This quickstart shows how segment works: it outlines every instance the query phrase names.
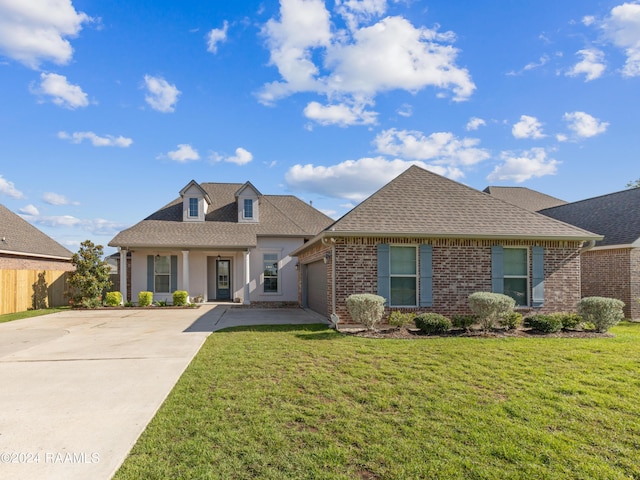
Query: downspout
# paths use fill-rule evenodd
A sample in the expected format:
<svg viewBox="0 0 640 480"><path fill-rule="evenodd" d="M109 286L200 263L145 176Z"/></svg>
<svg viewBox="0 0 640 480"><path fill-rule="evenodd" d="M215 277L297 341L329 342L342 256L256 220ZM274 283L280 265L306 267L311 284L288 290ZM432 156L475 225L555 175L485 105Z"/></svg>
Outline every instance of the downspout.
<svg viewBox="0 0 640 480"><path fill-rule="evenodd" d="M322 238L322 244L326 246L331 246L331 262L332 267L331 284L331 295L332 299L331 312L330 318L333 326L337 331L337 325L339 321L339 317L336 313L336 274L335 269L336 265L335 254L335 238L330 238L327 243L327 238Z"/></svg>
<svg viewBox="0 0 640 480"><path fill-rule="evenodd" d="M590 240L590 241L586 243L586 246L583 242L583 246L580 248L579 253L581 254L595 247L596 241L597 240Z"/></svg>

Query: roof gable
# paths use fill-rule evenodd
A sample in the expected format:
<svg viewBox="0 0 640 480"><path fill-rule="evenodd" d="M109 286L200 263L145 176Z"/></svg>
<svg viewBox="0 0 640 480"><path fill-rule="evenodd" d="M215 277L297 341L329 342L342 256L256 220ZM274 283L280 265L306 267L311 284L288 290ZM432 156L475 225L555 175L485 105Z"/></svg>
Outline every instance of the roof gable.
<svg viewBox="0 0 640 480"><path fill-rule="evenodd" d="M488 238L557 239L586 240L598 238L598 236L574 226L563 223L521 208L416 166L412 166L357 206L327 229L333 233L367 233L379 235L407 235Z"/></svg>
<svg viewBox="0 0 640 480"><path fill-rule="evenodd" d="M70 260L73 254L67 249L57 242L16 214L12 212L2 205L0 205L0 251L6 252L17 255L48 257L59 259Z"/></svg>
<svg viewBox="0 0 640 480"><path fill-rule="evenodd" d="M245 191L249 189L252 190L254 195L258 197L262 195L258 190L251 182L247 181L236 191L234 195L236 198L240 196L244 193L250 193Z"/></svg>
<svg viewBox="0 0 640 480"><path fill-rule="evenodd" d="M200 193L207 203L207 204L211 204L211 200L208 194L195 180L191 180L186 186L181 189L179 193L181 198L191 190L196 189Z"/></svg>
<svg viewBox="0 0 640 480"><path fill-rule="evenodd" d="M597 242L596 246L625 245L631 245L640 246L640 187L591 198L540 211L544 215L604 235L604 239Z"/></svg>

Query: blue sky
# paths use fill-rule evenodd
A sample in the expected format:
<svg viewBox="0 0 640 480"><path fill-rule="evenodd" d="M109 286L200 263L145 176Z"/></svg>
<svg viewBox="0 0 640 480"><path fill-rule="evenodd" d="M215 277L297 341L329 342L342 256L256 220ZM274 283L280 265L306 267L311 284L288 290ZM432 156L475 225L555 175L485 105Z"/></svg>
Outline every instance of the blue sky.
<svg viewBox="0 0 640 480"><path fill-rule="evenodd" d="M105 245L118 231L137 222L178 196L179 190L189 182L252 182L263 194L295 194L336 219L413 163L481 190L488 185L524 186L570 201L618 191L640 176L637 157L640 145L640 3L619 1L495 0L471 2L392 0L301 0L223 2L183 0L179 2L0 0L0 202L73 251L86 239Z"/></svg>

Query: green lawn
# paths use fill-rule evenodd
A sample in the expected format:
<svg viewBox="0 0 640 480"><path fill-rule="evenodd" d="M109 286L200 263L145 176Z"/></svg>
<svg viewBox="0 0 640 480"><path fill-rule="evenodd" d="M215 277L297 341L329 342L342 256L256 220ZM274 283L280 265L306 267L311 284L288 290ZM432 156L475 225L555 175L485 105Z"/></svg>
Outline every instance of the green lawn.
<svg viewBox="0 0 640 480"><path fill-rule="evenodd" d="M640 479L640 324L625 324L612 329L615 338L579 339L543 338L436 338L416 340L378 340L344 336L319 326L275 326L227 330L212 334L133 449L114 479L216 478L225 479L432 479L453 478L476 479Z"/></svg>
<svg viewBox="0 0 640 480"><path fill-rule="evenodd" d="M69 307L57 307L55 308L51 308L35 310L31 310L9 314L0 315L0 323L8 322L16 320L55 313L65 310L69 310Z"/></svg>

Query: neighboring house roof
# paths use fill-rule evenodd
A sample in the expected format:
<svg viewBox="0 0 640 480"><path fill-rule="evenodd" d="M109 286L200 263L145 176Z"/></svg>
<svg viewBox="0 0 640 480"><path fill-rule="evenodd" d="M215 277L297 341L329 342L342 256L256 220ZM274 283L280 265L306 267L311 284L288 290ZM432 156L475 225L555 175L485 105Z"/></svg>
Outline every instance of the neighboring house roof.
<svg viewBox="0 0 640 480"><path fill-rule="evenodd" d="M109 246L132 247L185 248L248 248L257 246L257 236L285 236L311 238L331 223L332 219L294 196L284 195L263 195L259 196L260 206L260 221L255 223L239 223L235 194L246 184L232 183L201 183L201 187L210 198L211 203L208 207L204 222L183 222L182 198L176 199L137 224L119 233L109 242Z"/></svg>
<svg viewBox="0 0 640 480"><path fill-rule="evenodd" d="M489 186L482 191L516 206L535 212L560 205L566 204L566 201L539 192L525 187L505 187Z"/></svg>
<svg viewBox="0 0 640 480"><path fill-rule="evenodd" d="M602 238L597 235L577 227L553 220L537 213L526 210L416 166L412 166L407 170L361 203L324 231L321 237L340 236L397 236L462 238L544 239L581 241Z"/></svg>
<svg viewBox="0 0 640 480"><path fill-rule="evenodd" d="M15 255L50 258L60 260L70 260L73 254L66 248L13 212L0 204L0 253Z"/></svg>
<svg viewBox="0 0 640 480"><path fill-rule="evenodd" d="M604 240L597 242L596 246L629 245L640 246L640 188L633 188L627 190L587 199L552 208L541 210L542 214L577 226L604 235Z"/></svg>

